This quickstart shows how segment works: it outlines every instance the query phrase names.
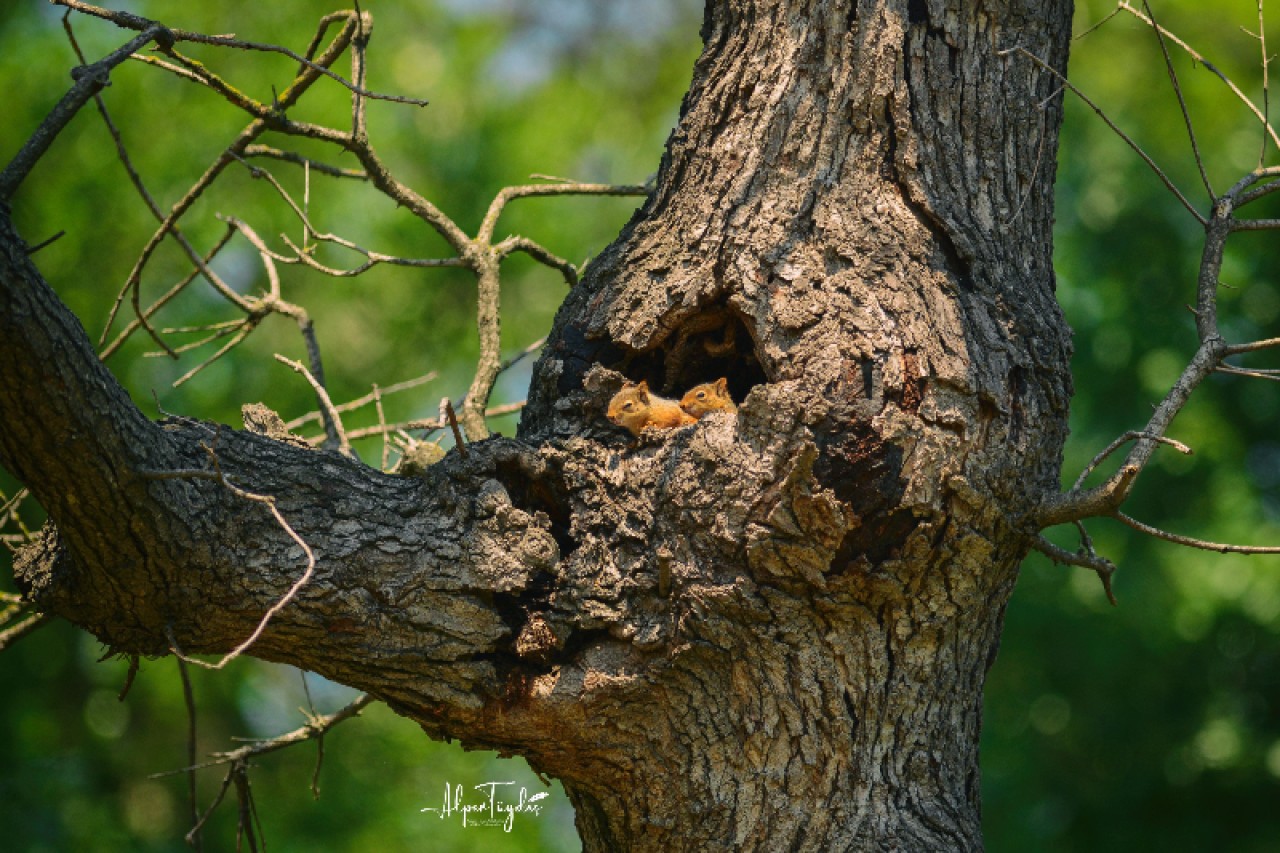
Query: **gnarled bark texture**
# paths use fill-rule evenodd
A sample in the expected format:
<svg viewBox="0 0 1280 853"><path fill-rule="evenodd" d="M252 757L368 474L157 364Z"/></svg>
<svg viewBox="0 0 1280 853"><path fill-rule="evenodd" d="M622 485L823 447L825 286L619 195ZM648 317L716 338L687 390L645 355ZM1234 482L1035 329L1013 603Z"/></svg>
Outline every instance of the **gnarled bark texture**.
<svg viewBox="0 0 1280 853"><path fill-rule="evenodd" d="M0 382L0 459L43 501L56 527L19 562L19 578L40 606L82 625L121 652L224 651L243 639L306 566L305 555L265 509L212 480L156 473L209 466L209 447L232 483L269 496L317 556L316 573L250 652L295 664L370 691L435 734L519 754L566 784L587 850L953 850L981 848L977 751L982 689L1036 505L1056 490L1070 389L1068 332L1053 297L1050 220L1059 107L1049 77L1000 50L1019 45L1064 68L1071 3L1022 0L728 0L708 4L703 52L651 198L564 304L536 374L519 439L488 439L410 479L384 475L345 458L198 421L151 423L138 414L34 270L7 221L0 233L0 374L22 380ZM624 377L674 392L725 375L742 409L630 444L601 414Z"/></svg>

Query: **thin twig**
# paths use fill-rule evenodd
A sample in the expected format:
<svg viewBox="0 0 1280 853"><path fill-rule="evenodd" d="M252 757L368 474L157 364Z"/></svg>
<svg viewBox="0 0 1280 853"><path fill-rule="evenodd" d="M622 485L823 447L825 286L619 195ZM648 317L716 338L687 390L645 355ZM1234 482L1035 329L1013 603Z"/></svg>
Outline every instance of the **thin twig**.
<svg viewBox="0 0 1280 853"><path fill-rule="evenodd" d="M1186 198L1173 182L1155 162L1135 141L1116 125L1104 111L1058 71L1022 46L1017 46L996 52L1001 56L1016 52L1025 56L1047 72L1053 75L1096 113L1131 149L1135 151L1199 223L1206 224L1206 219Z"/></svg>
<svg viewBox="0 0 1280 853"><path fill-rule="evenodd" d="M203 256L201 265L193 265L191 272L177 282L164 294L143 311L141 316L130 321L111 343L100 352L99 358L104 361L119 350L127 340L147 320L185 289L201 272L202 267L207 267L227 244L231 237L235 233L235 229L229 226L212 249Z"/></svg>
<svg viewBox="0 0 1280 853"><path fill-rule="evenodd" d="M49 614L37 613L31 615L19 624L0 632L0 653L19 640L52 621L53 616Z"/></svg>
<svg viewBox="0 0 1280 853"><path fill-rule="evenodd" d="M450 427L457 447L462 458L466 459L469 454L465 446L465 442L462 434L459 428L456 416L451 402L446 398L443 405L447 416L447 420Z"/></svg>
<svg viewBox="0 0 1280 853"><path fill-rule="evenodd" d="M1152 28L1159 44L1172 87L1177 97L1196 163L1206 190L1211 200L1217 197L1210 183L1200 151L1193 125L1161 27L1155 24L1155 16L1147 0L1141 0L1148 16L1153 22Z"/></svg>
<svg viewBox="0 0 1280 853"><path fill-rule="evenodd" d="M262 834L248 776L248 765L242 762L232 763L230 770L237 794L238 806L237 849L241 839L247 839L250 853L257 853L258 847L257 839Z"/></svg>
<svg viewBox="0 0 1280 853"><path fill-rule="evenodd" d="M140 34L96 63L77 69L73 76L76 81L55 107L51 110L38 128L27 140L17 154L0 173L0 201L7 202L36 164L48 150L56 138L89 99L108 83L111 70L127 59L131 55L153 40L166 41L170 38L169 31L162 26L148 21Z"/></svg>
<svg viewBox="0 0 1280 853"><path fill-rule="evenodd" d="M189 766L195 764L197 748L197 711L192 684L186 662L180 658L176 659L183 689L184 703L186 709L188 722L187 743L187 762ZM199 852L202 848L202 842L199 832L201 823L197 792L197 778L195 769L187 771L188 799L192 822L192 829L186 840Z"/></svg>
<svg viewBox="0 0 1280 853"><path fill-rule="evenodd" d="M377 400L382 396L400 392L420 386L436 379L438 374L435 370L422 376L383 387L374 386L377 390L343 404L335 406L334 411L340 414L344 414L356 410ZM308 423L321 420L321 412L313 411L285 423L287 429L294 430Z"/></svg>
<svg viewBox="0 0 1280 853"><path fill-rule="evenodd" d="M364 181L368 181L368 175L361 170L336 167L295 153L282 150L262 144L253 144L246 147L243 153L245 157L263 157L296 164L323 174L333 177L354 179Z"/></svg>
<svg viewBox="0 0 1280 853"><path fill-rule="evenodd" d="M569 181L562 179L555 179L557 183L508 186L499 191L490 204L477 234L477 240L485 244L491 244L498 219L509 202L521 198L569 195L641 196L648 195L650 188L644 185L618 185Z"/></svg>
<svg viewBox="0 0 1280 853"><path fill-rule="evenodd" d="M13 496L0 505L0 524L3 524L8 517L17 518L16 510L19 504L31 495L28 488L24 487L18 490ZM3 493L0 493L0 498L3 498Z"/></svg>
<svg viewBox="0 0 1280 853"><path fill-rule="evenodd" d="M1112 588L1112 577L1116 568L1109 560L1093 555L1070 552L1050 542L1042 536L1037 535L1031 539L1031 546L1057 563L1077 566L1090 569L1098 575L1108 599L1113 606L1117 604Z"/></svg>
<svg viewBox="0 0 1280 853"><path fill-rule="evenodd" d="M511 414L521 411L526 405L528 401L519 401L487 409L485 413L486 417L494 417Z"/></svg>
<svg viewBox="0 0 1280 853"><path fill-rule="evenodd" d="M117 696L117 701L123 702L127 696L133 685L140 668L140 658L136 655L129 655L129 665L126 674L125 680Z"/></svg>
<svg viewBox="0 0 1280 853"><path fill-rule="evenodd" d="M404 432L411 430L429 433L443 429L449 422L446 414L443 420L435 419L417 419L396 423L381 423L377 426L353 429L348 431L348 437L352 440ZM521 401L488 408L484 413L486 418L512 414L521 410L526 406L527 401ZM314 445L321 439L308 439Z"/></svg>
<svg viewBox="0 0 1280 853"><path fill-rule="evenodd" d="M209 807L199 818L185 836L186 842L194 846L197 842L200 830L224 799L231 783L234 770L229 770L223 780L218 793Z"/></svg>
<svg viewBox="0 0 1280 853"><path fill-rule="evenodd" d="M388 433L386 429L386 422L385 413L383 408L380 390L376 382L373 386L374 404L379 426L382 431L382 449L380 463L380 470L386 471L389 463L390 442Z"/></svg>
<svg viewBox="0 0 1280 853"><path fill-rule="evenodd" d="M109 313L100 344L105 340L120 306L127 295L131 297L139 324L155 337L138 306L141 275L159 245L181 218L233 161L244 153L245 149L268 129L268 121L255 117L171 209L142 250ZM275 107L282 113L294 104L321 77L315 67L331 65L346 48L354 30L349 22L328 46L320 58L298 74L290 85L275 101ZM249 303L228 287L199 256L188 251L188 255L207 281L230 302L247 311Z"/></svg>
<svg viewBox="0 0 1280 853"><path fill-rule="evenodd" d="M1113 441L1086 466L1077 478L1072 487L1074 489L1079 489L1087 477L1112 453L1127 442L1140 439L1145 439L1166 444L1173 447L1185 455L1193 455L1192 449L1183 443L1161 435L1138 431L1128 431Z"/></svg>
<svg viewBox="0 0 1280 853"><path fill-rule="evenodd" d="M376 700L369 694L361 694L341 709L329 715L309 717L304 725L287 733L265 740L258 741L232 751L213 753L210 761L192 764L186 767L153 774L147 778L160 778L235 762L244 762L252 758L321 736L340 723L357 715Z"/></svg>
<svg viewBox="0 0 1280 853"><path fill-rule="evenodd" d="M1214 369L1216 372L1253 378L1258 378L1273 381L1280 381L1280 372L1272 370L1254 370L1235 367L1228 365L1221 365Z"/></svg>
<svg viewBox="0 0 1280 853"><path fill-rule="evenodd" d="M1257 37L1260 46L1262 78L1263 108L1262 106L1264 124L1269 127L1269 66L1271 59L1267 52L1265 28L1264 0L1257 0L1258 20L1258 30ZM1268 138L1265 132L1262 137L1258 163L1261 168L1265 162Z"/></svg>
<svg viewBox="0 0 1280 853"><path fill-rule="evenodd" d="M299 591L312 577L316 563L314 552L288 523L278 509L274 496L252 493L233 484L222 471L215 451L210 445L203 445L214 469L181 469L166 471L144 471L143 476L149 479L206 479L218 482L238 497L265 505L276 521L291 539L301 548L307 559L306 569L284 595L268 609L250 635L216 663L212 664L184 655L177 643L170 628L166 626L166 634L170 644L170 650L175 656L195 665L214 670L220 670L254 644L265 630L272 618L293 600Z"/></svg>
<svg viewBox="0 0 1280 853"><path fill-rule="evenodd" d="M66 234L65 230L59 230L57 233L34 245L27 247L25 251L28 256L32 256L61 238Z"/></svg>
<svg viewBox="0 0 1280 853"><path fill-rule="evenodd" d="M166 28L171 43L186 42L227 47L249 51L281 54L296 61L306 69L329 77L361 97L425 107L429 102L425 100L379 93L365 90L332 71L323 62L315 62L282 46L241 40L227 35L208 35L185 30ZM73 0L49 0L54 4L109 21L123 28L138 30L159 25L148 19L129 13L110 10ZM337 13L341 18L356 18L353 13Z"/></svg>
<svg viewBox="0 0 1280 853"><path fill-rule="evenodd" d="M231 340L204 361L189 370L171 384L176 388L184 384L206 368L224 356L248 336L256 327L258 320L253 318L245 319Z"/></svg>
<svg viewBox="0 0 1280 853"><path fill-rule="evenodd" d="M1114 9L1100 20L1077 35L1072 37L1073 42L1084 38L1104 25L1119 13L1120 9Z"/></svg>
<svg viewBox="0 0 1280 853"><path fill-rule="evenodd" d="M1136 520L1121 512L1115 512L1113 517L1134 529L1160 539L1189 547L1223 553L1262 554L1280 554L1280 546L1249 546L1211 542L1164 531Z"/></svg>
<svg viewBox="0 0 1280 853"><path fill-rule="evenodd" d="M338 451L346 456L352 456L352 451L349 439L341 422L341 418L324 387L308 369L299 362L291 360L280 354L275 354L275 359L279 362L286 365L306 378L313 388L320 403L322 411L328 413L328 423L332 424Z"/></svg>
<svg viewBox="0 0 1280 853"><path fill-rule="evenodd" d="M324 757L324 734L320 733L315 739L317 744L317 759L311 782L311 787L313 795L313 799L318 800L320 796L319 785L319 779ZM318 716L316 712L309 688L306 670L298 670L307 706L303 716L309 721L315 721Z"/></svg>
<svg viewBox="0 0 1280 853"><path fill-rule="evenodd" d="M1241 91L1237 85L1212 63L1182 40L1167 30L1161 29L1161 34L1167 39L1180 47L1198 63L1217 76L1258 119L1267 134L1271 137L1273 143L1280 149L1280 137L1275 128L1270 125L1267 114L1261 110ZM1129 13L1149 26L1155 26L1154 22L1141 12L1133 7L1125 0L1121 0L1117 8Z"/></svg>
<svg viewBox="0 0 1280 853"><path fill-rule="evenodd" d="M578 282L578 271L572 263L555 255L540 245L530 239L518 236L510 236L493 247L499 258L504 258L517 251L524 253L545 265L557 270L561 273L569 287L574 287Z"/></svg>

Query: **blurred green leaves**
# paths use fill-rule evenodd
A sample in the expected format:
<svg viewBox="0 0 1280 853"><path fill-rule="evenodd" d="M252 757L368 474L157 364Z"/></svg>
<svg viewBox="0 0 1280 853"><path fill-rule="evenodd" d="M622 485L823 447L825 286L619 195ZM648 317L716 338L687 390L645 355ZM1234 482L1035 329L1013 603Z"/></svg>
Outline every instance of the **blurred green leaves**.
<svg viewBox="0 0 1280 853"><path fill-rule="evenodd" d="M1119 564L1114 586L1121 606L1109 608L1090 573L1051 565L1037 553L1029 556L1009 610L1002 649L988 682L983 745L984 817L990 850L1266 850L1280 837L1280 818L1271 807L1280 791L1280 582L1280 558L1221 555L1154 541L1110 521L1088 523L1099 551ZM1057 191L1056 261L1060 299L1075 333L1073 429L1063 472L1065 484L1114 436L1143 425L1195 348L1194 290L1202 240L1197 224L1134 153L1086 107L1068 95ZM1167 530L1217 541L1280 544L1280 454L1275 453L1280 383L1215 375L1199 388L1168 434L1194 447L1193 457L1162 447L1141 479L1125 512ZM1208 203L1159 47L1151 30L1123 11L1073 46L1070 78L1146 150L1203 212ZM1173 45L1170 49L1210 178L1219 193L1258 164L1262 129L1222 82ZM1201 52L1258 102L1262 97L1259 43L1241 29L1258 30L1257 6L1244 0L1214 5L1162 0L1152 4L1158 21ZM1219 298L1223 332L1235 343L1278 335L1277 238L1264 233L1235 235L1229 243ZM1081 33L1116 9L1115 3L1077 2L1076 31ZM1077 547L1074 531L1050 531L1068 549ZM1274 353L1240 363L1276 367ZM1269 146L1267 164L1280 161Z"/></svg>

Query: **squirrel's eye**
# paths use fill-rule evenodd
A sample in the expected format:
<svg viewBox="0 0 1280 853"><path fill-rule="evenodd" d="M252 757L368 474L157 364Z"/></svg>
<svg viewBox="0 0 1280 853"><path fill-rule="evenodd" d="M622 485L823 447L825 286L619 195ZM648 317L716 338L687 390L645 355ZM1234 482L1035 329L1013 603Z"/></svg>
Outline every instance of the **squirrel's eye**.
<svg viewBox="0 0 1280 853"><path fill-rule="evenodd" d="M698 399L706 399L707 395L708 394L704 391L700 391L697 395Z"/></svg>
<svg viewBox="0 0 1280 853"><path fill-rule="evenodd" d="M628 411L634 409L635 405L633 402L627 402L623 408Z"/></svg>

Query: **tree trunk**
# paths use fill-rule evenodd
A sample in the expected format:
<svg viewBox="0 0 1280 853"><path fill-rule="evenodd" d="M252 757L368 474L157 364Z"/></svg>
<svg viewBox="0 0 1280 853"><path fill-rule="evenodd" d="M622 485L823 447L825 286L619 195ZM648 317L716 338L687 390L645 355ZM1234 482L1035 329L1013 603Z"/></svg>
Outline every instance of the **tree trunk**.
<svg viewBox="0 0 1280 853"><path fill-rule="evenodd" d="M1056 494L1070 388L1068 331L1053 297L1051 192L1060 108L1053 79L996 51L1019 44L1064 69L1071 4L921 2L710 3L694 80L651 199L565 304L535 378L527 438L573 434L592 405L593 363L674 391L724 375L747 400L735 423L702 423L690 436L618 460L619 481L656 484L642 510L627 502L628 524L601 506L594 531L575 513L573 537L620 580L652 577L670 553L672 598L627 595L609 626L616 637L644 634L644 613L672 614L660 661L626 663L603 690L627 694L590 714L614 754L597 776L564 773L589 849L614 849L628 839L654 849L844 849L951 850L981 847L977 755L983 681L998 646L1003 611L1027 547L1028 517L1044 495ZM785 447L788 469L762 491L738 492L753 463L734 454L773 443ZM636 543L620 552L617 532L631 530Z"/></svg>
<svg viewBox="0 0 1280 853"><path fill-rule="evenodd" d="M706 5L705 46L651 197L566 301L538 367L519 438L482 441L411 478L387 476L342 457L186 419L155 426L139 416L35 271L6 220L0 243L0 461L31 487L57 525L18 562L19 579L41 607L83 625L120 652L225 651L240 642L307 567L306 554L262 505L191 469L217 469L239 488L270 497L316 558L314 575L250 650L370 691L436 735L526 756L534 768L563 779L587 850L980 849L978 750L983 680L998 647L1002 616L1041 501L1056 493L1070 387L1068 331L1052 296L1051 195L1060 107L1054 80L1003 49L1019 45L1064 69L1071 3L727 0ZM625 377L672 393L725 375L742 408L631 443L603 419L604 408Z"/></svg>

